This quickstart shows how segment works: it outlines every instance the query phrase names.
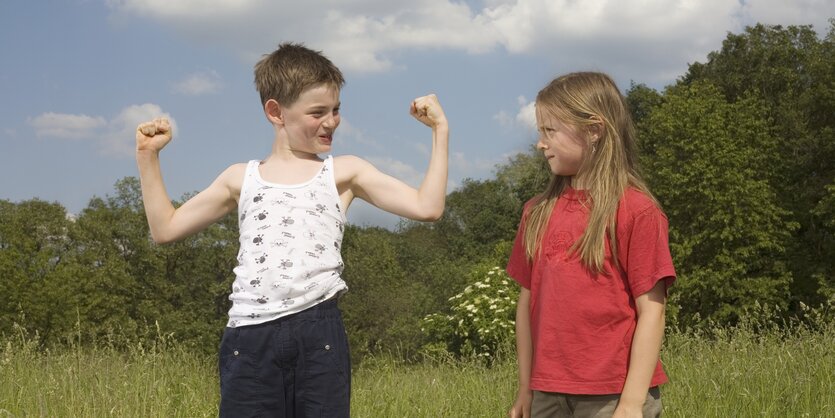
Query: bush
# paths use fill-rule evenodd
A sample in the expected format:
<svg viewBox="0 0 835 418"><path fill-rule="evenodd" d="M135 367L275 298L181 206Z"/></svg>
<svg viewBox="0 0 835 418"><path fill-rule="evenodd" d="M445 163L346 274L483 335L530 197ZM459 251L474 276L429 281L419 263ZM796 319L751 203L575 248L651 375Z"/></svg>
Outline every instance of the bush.
<svg viewBox="0 0 835 418"><path fill-rule="evenodd" d="M483 264L474 268L468 278L471 283L461 292L450 298L451 305L448 313L436 313L425 316L421 323L421 330L426 333L432 342L423 348L429 354L442 350L460 356L474 356L488 360L495 358L498 353L512 346L515 333L515 309L518 296L518 286L501 268Z"/></svg>

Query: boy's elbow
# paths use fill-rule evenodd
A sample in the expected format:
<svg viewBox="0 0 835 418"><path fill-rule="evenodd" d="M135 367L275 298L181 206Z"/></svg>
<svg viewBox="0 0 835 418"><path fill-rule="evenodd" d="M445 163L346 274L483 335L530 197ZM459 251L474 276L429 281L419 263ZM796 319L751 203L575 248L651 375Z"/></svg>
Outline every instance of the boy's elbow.
<svg viewBox="0 0 835 418"><path fill-rule="evenodd" d="M424 212L419 215L417 220L423 222L433 222L437 221L442 218L443 214L443 208L438 209L434 208Z"/></svg>
<svg viewBox="0 0 835 418"><path fill-rule="evenodd" d="M167 234L162 231L156 231L151 228L150 233L152 240L155 244L161 245L168 244L176 240L171 234Z"/></svg>
<svg viewBox="0 0 835 418"><path fill-rule="evenodd" d="M152 233L151 236L152 240L155 244L162 245L170 243L172 240L166 237L155 234Z"/></svg>

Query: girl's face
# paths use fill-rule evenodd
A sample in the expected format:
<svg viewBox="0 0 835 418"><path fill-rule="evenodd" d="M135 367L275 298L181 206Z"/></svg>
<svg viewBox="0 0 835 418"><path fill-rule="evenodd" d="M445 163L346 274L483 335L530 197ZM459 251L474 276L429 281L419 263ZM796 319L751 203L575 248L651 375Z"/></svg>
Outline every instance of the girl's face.
<svg viewBox="0 0 835 418"><path fill-rule="evenodd" d="M547 112L537 110L536 115L536 120L539 134L536 146L544 155L553 174L561 176L576 176L580 170L589 146L588 142L583 133L574 127L562 122Z"/></svg>

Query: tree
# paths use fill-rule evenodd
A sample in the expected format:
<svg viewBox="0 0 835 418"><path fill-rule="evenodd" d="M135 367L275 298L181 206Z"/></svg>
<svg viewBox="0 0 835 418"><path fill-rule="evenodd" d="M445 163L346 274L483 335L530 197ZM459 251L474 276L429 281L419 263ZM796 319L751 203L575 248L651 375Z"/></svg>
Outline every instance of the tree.
<svg viewBox="0 0 835 418"><path fill-rule="evenodd" d="M780 144L778 158L774 158L770 179L772 187L784 198L783 206L791 212L792 220L800 225L787 250L787 262L795 278L792 288L794 299L811 303L820 302L817 276L831 274L832 249L835 236L820 223L826 221L811 212L826 195L826 186L835 180L835 20L831 20L829 34L821 40L810 26L769 26L760 24L747 28L742 34L729 34L720 51L712 52L705 63L693 63L682 80L682 84L689 85L706 81L718 87L728 102L732 103L753 95L761 98L765 118L770 120Z"/></svg>
<svg viewBox="0 0 835 418"><path fill-rule="evenodd" d="M68 235L72 224L67 218L67 212L61 205L35 199L16 203L0 200L0 279L0 325L0 333L8 333L15 322L30 330L39 332L43 341L60 332L69 310L61 312L60 308L67 308L67 302L62 291L73 279L66 274L72 269L66 253L73 247Z"/></svg>
<svg viewBox="0 0 835 418"><path fill-rule="evenodd" d="M785 264L785 254L795 224L788 219L788 212L780 207L777 193L769 182L779 142L770 129L762 100L754 96L747 96L729 104L720 91L710 83L700 82L672 87L665 92L664 103L652 110L639 127L644 167L653 192L657 195L670 220L671 248L678 271L679 280L672 301L681 305L680 321L687 324L699 318L710 318L722 322L735 320L748 308L759 302L786 308L792 277Z"/></svg>
<svg viewBox="0 0 835 418"><path fill-rule="evenodd" d="M360 228L349 225L345 231L342 248L343 259L345 264L343 275L349 289L340 303L354 359L359 360L369 354L402 349L405 354L416 351L420 344L418 303L425 298L419 294L420 286L400 268L395 252L394 233L381 228Z"/></svg>

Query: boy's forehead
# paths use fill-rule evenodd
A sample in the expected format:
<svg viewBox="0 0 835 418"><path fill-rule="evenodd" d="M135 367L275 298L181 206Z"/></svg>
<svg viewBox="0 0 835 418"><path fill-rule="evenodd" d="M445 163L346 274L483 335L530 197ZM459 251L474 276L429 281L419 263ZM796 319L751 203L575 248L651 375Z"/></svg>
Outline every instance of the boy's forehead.
<svg viewBox="0 0 835 418"><path fill-rule="evenodd" d="M338 87L328 84L318 84L310 87L302 91L298 98L291 106L301 105L308 106L319 104L327 104L335 101L338 102L340 97L340 90Z"/></svg>

